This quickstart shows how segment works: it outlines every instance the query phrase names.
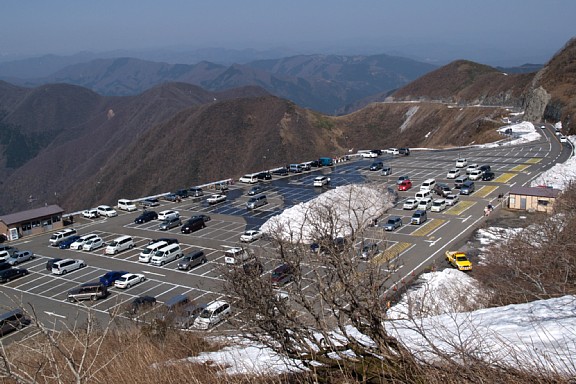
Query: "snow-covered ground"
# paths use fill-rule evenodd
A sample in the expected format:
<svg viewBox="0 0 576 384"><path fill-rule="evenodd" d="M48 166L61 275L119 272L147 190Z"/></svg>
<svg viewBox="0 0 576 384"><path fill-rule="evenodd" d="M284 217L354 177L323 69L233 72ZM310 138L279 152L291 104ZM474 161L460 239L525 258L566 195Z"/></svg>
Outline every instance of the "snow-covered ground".
<svg viewBox="0 0 576 384"><path fill-rule="evenodd" d="M386 323L387 327L416 354L422 357L433 358L432 349L416 329L415 322L406 318L415 306L419 308L418 327L426 331L427 340L445 352L458 356L454 346L465 346L479 358L518 367L539 369L544 368L576 376L576 297L570 296L496 308L473 310L475 303L467 301L475 289L474 280L464 273L451 269L424 274L416 288L409 291L397 305L391 308L389 315L392 321ZM210 362L224 368L228 374L247 373L278 373L294 368L285 359L262 347L240 342L234 346L215 352L205 353L191 359L198 362ZM558 165L534 180L533 185L546 185L563 190L568 180L576 179L576 160L573 156L563 164ZM511 128L518 137L513 140L487 146L524 143L538 139L540 134L531 123L521 123L503 128ZM481 242L486 245L498 241L499 229L480 230ZM447 300L447 295L441 293L447 291L456 286L469 294L463 299ZM298 211L307 213L307 209L295 209L285 214L289 221L303 223L305 219L298 219ZM570 142L574 142L574 137L569 137Z"/></svg>

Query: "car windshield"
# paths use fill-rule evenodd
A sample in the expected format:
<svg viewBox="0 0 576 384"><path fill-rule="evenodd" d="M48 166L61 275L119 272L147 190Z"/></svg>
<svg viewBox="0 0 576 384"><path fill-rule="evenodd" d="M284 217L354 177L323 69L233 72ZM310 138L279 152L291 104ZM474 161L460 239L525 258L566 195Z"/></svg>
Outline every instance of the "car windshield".
<svg viewBox="0 0 576 384"><path fill-rule="evenodd" d="M205 309L200 313L199 317L202 318L210 318L212 313L210 310Z"/></svg>

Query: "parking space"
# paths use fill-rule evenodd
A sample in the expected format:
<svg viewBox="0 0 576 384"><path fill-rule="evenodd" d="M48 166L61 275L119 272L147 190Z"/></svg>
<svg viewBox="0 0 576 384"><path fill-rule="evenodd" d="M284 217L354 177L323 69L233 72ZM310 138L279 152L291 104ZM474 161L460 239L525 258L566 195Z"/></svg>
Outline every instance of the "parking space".
<svg viewBox="0 0 576 384"><path fill-rule="evenodd" d="M159 230L160 220L154 220L141 224L132 223L136 213L119 212L118 218L80 219L74 226L82 234L95 233L107 243L120 235L129 234L134 239L134 248L112 255L105 255L103 248L87 252L72 250L58 250L57 256L86 260L88 266L62 276L55 276L46 270L46 261L56 254L44 244L38 247L37 258L21 266L30 270L29 275L7 283L5 287L28 293L37 297L66 303L67 291L85 282L94 281L111 269L143 273L147 280L126 290L110 288L111 296L101 300L68 305L85 305L103 313L108 313L123 306L137 296L146 295L154 296L160 304L180 293L198 303L203 303L222 298L232 302L236 299L224 291L225 273L232 267L224 262L224 252L227 246L239 246L239 235L248 229L256 229L271 217L296 204L311 200L331 188L352 183L382 182L395 191L398 197L395 206L379 219L380 226L369 230L364 240L378 244L379 254L366 262L402 264L424 241L435 242L451 223L458 222L457 227L507 187L506 182L515 181L533 165L539 163L546 154L545 146L528 146L516 148L500 147L480 150L442 151L413 151L411 156L384 155L379 159L393 170L391 175L382 175L380 171L369 171L373 159L359 159L284 177L274 176L274 180L261 183L268 203L256 209L247 209L248 191L253 185L243 184L230 185L226 201L211 205L206 202L207 197L220 191L206 190L201 198L186 198L179 202L160 201L160 205L152 209L157 212L172 209L180 213L182 222L195 215L204 214L211 217L204 228L188 234L182 234L179 226L165 231ZM469 163L488 164L496 175L493 181L477 181L476 191L470 195L462 196L457 204L437 213L429 212L427 221L419 225L408 224L414 211L401 209L406 198L412 198L424 180L431 178L454 187L454 180L446 178L447 171L454 168L456 159L465 156ZM162 237L178 238L183 254L203 249L208 261L188 271L177 270L178 259L160 267L138 262L138 256L151 240ZM260 239L253 243L241 245L256 255L262 264L265 278L279 263L274 250L268 241ZM313 286L314 268L322 267L322 261L315 255L302 264L305 294L314 295ZM391 215L400 216L404 225L388 233L381 226ZM408 191L396 191L396 180L403 175L409 176L415 185ZM313 179L319 175L325 175L331 179L329 187L313 187ZM362 242L355 245L360 255Z"/></svg>

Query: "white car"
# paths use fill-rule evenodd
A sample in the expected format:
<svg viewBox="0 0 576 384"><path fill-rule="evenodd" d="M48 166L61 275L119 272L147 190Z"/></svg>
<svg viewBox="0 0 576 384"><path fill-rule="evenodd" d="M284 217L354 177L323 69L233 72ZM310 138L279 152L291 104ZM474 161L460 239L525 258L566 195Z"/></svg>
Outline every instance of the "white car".
<svg viewBox="0 0 576 384"><path fill-rule="evenodd" d="M77 250L81 250L84 244L90 240L94 239L98 237L96 234L87 234L89 235L84 235L82 236L77 240L72 243L69 248L72 249Z"/></svg>
<svg viewBox="0 0 576 384"><path fill-rule="evenodd" d="M130 273L126 273L128 274L123 275L117 280L115 280L114 285L117 288L123 289L128 288L144 281L145 281L145 276L142 274Z"/></svg>
<svg viewBox="0 0 576 384"><path fill-rule="evenodd" d="M86 242L82 245L82 249L85 251L91 251L99 248L103 246L104 244L103 240L99 237L98 237L91 239Z"/></svg>
<svg viewBox="0 0 576 384"><path fill-rule="evenodd" d="M165 221L167 220L179 218L179 216L180 216L178 211L170 210L165 210L158 213L158 218L156 218L160 221Z"/></svg>
<svg viewBox="0 0 576 384"><path fill-rule="evenodd" d="M223 320L230 315L231 311L230 304L225 301L217 300L209 303L195 320L192 327L196 329L207 329L217 324Z"/></svg>
<svg viewBox="0 0 576 384"><path fill-rule="evenodd" d="M403 205L403 209L407 210L411 210L415 209L418 205L418 200L417 200L413 198L410 198L406 200Z"/></svg>
<svg viewBox="0 0 576 384"><path fill-rule="evenodd" d="M91 209L82 211L82 215L84 218L95 219L93 218L98 218L99 216L98 210L95 208Z"/></svg>
<svg viewBox="0 0 576 384"><path fill-rule="evenodd" d="M433 199L432 205L430 209L431 212L439 212L443 211L446 207L446 204L445 199L435 199L434 201Z"/></svg>
<svg viewBox="0 0 576 384"><path fill-rule="evenodd" d="M257 230L246 230L240 237L240 241L243 242L252 242L261 238L263 233Z"/></svg>
<svg viewBox="0 0 576 384"><path fill-rule="evenodd" d="M112 208L112 207L105 205L101 205L96 208L99 215L101 216L110 217L114 217L118 215L117 211Z"/></svg>
<svg viewBox="0 0 576 384"><path fill-rule="evenodd" d="M479 169L475 169L477 170L472 170L469 174L469 179L472 180L479 180L482 178L483 174L483 172Z"/></svg>
<svg viewBox="0 0 576 384"><path fill-rule="evenodd" d="M468 159L462 158L456 160L456 168L462 168L466 167L468 163L467 160Z"/></svg>
<svg viewBox="0 0 576 384"><path fill-rule="evenodd" d="M456 205L459 201L459 195L455 194L450 194L445 197L445 202L446 206L452 206Z"/></svg>
<svg viewBox="0 0 576 384"><path fill-rule="evenodd" d="M473 171L477 170L481 167L477 164L470 164L466 169L466 173L469 174Z"/></svg>
<svg viewBox="0 0 576 384"><path fill-rule="evenodd" d="M216 194L207 198L208 205L209 204L215 204L226 201L227 197L226 195L220 194Z"/></svg>
<svg viewBox="0 0 576 384"><path fill-rule="evenodd" d="M560 137L560 141L561 143L565 143L567 142L567 138L565 136L561 135Z"/></svg>
<svg viewBox="0 0 576 384"><path fill-rule="evenodd" d="M449 179L454 179L460 176L460 170L458 169L452 169L448 171L446 178Z"/></svg>
<svg viewBox="0 0 576 384"><path fill-rule="evenodd" d="M374 158L378 156L377 153L369 151L367 152L362 152L361 155L364 158Z"/></svg>
<svg viewBox="0 0 576 384"><path fill-rule="evenodd" d="M330 180L331 179L326 176L319 176L315 178L313 182L314 187L322 187L328 184L329 184Z"/></svg>

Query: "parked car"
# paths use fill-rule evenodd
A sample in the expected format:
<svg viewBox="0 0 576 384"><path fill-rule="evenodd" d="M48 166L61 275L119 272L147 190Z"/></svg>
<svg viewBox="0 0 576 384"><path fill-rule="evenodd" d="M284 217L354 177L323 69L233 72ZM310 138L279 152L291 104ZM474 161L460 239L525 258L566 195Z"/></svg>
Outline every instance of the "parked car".
<svg viewBox="0 0 576 384"><path fill-rule="evenodd" d="M444 200L445 200L446 206L452 206L456 205L459 201L459 195L455 194L450 194L446 196Z"/></svg>
<svg viewBox="0 0 576 384"><path fill-rule="evenodd" d="M494 179L495 178L495 174L492 172L485 172L482 176L481 180L484 181L490 181Z"/></svg>
<svg viewBox="0 0 576 384"><path fill-rule="evenodd" d="M432 201L432 206L430 209L431 212L439 212L443 211L446 207L446 203L445 199L436 199Z"/></svg>
<svg viewBox="0 0 576 384"><path fill-rule="evenodd" d="M374 158L378 156L377 153L369 151L364 151L366 152L361 152L360 155L364 158Z"/></svg>
<svg viewBox="0 0 576 384"><path fill-rule="evenodd" d="M465 168L468 164L467 159L465 158L460 158L456 160L455 168Z"/></svg>
<svg viewBox="0 0 576 384"><path fill-rule="evenodd" d="M405 180L410 180L409 176L403 175L405 176L402 176L398 177L397 182L395 183L400 184Z"/></svg>
<svg viewBox="0 0 576 384"><path fill-rule="evenodd" d="M412 183L408 178L407 180L403 180L400 184L397 184L397 187L399 191L406 191L412 188Z"/></svg>
<svg viewBox="0 0 576 384"><path fill-rule="evenodd" d="M388 176L392 174L392 167L390 166L384 166L381 171L381 175L386 176Z"/></svg>
<svg viewBox="0 0 576 384"><path fill-rule="evenodd" d="M469 175L472 171L479 170L480 167L479 164L473 163L475 164L470 164L466 169L466 173Z"/></svg>
<svg viewBox="0 0 576 384"><path fill-rule="evenodd" d="M145 210L144 212L134 219L134 223L137 224L141 224L154 220L158 219L158 215L155 211L151 211Z"/></svg>
<svg viewBox="0 0 576 384"><path fill-rule="evenodd" d="M384 165L382 161L376 161L372 163L369 168L370 171L376 171L381 170L384 166Z"/></svg>
<svg viewBox="0 0 576 384"><path fill-rule="evenodd" d="M403 209L408 210L412 210L416 208L418 204L418 200L417 200L413 198L410 198L406 200L405 201L403 204Z"/></svg>
<svg viewBox="0 0 576 384"><path fill-rule="evenodd" d="M101 205L97 207L97 211L100 216L109 217L114 217L118 215L117 211L111 207L106 205Z"/></svg>
<svg viewBox="0 0 576 384"><path fill-rule="evenodd" d="M195 320L193 324L193 328L200 329L207 329L219 323L229 316L231 312L231 308L230 304L225 301L217 300L209 303Z"/></svg>
<svg viewBox="0 0 576 384"><path fill-rule="evenodd" d="M448 171L446 178L449 179L454 179L460 176L460 169L456 168Z"/></svg>
<svg viewBox="0 0 576 384"><path fill-rule="evenodd" d="M387 221L384 225L384 229L387 231L392 231L402 226L402 221L401 217L397 216L390 216Z"/></svg>
<svg viewBox="0 0 576 384"><path fill-rule="evenodd" d="M34 255L32 251L23 250L25 251L20 251L16 252L10 257L6 260L7 263L13 266L21 263L27 261L34 259Z"/></svg>
<svg viewBox="0 0 576 384"><path fill-rule="evenodd" d="M114 285L116 288L125 289L130 288L130 287L142 282L145 281L145 276L142 274L132 273L128 273L124 275L123 275L116 280L115 279Z"/></svg>
<svg viewBox="0 0 576 384"><path fill-rule="evenodd" d="M247 195L251 196L256 195L263 192L264 191L264 187L257 185L255 186L254 186L248 190Z"/></svg>
<svg viewBox="0 0 576 384"><path fill-rule="evenodd" d="M363 245L360 251L360 256L365 259L372 257L379 253L379 248L377 243L372 242L368 242Z"/></svg>
<svg viewBox="0 0 576 384"><path fill-rule="evenodd" d="M180 200L181 198L180 196L175 193L170 193L168 194L163 196L164 200L171 202L176 202Z"/></svg>
<svg viewBox="0 0 576 384"><path fill-rule="evenodd" d="M478 169L471 171L469 174L469 179L475 181L473 180L478 180L482 178L483 174L483 172L479 169Z"/></svg>
<svg viewBox="0 0 576 384"><path fill-rule="evenodd" d="M82 247L82 250L87 251L91 251L99 248L105 245L104 241L99 237L98 237L91 239L84 243Z"/></svg>
<svg viewBox="0 0 576 384"><path fill-rule="evenodd" d="M207 202L211 205L219 203L226 201L227 197L226 195L220 194L215 194L207 198Z"/></svg>
<svg viewBox="0 0 576 384"><path fill-rule="evenodd" d="M126 311L131 314L136 314L142 311L155 305L157 301L155 297L146 295L144 296L140 296L133 299L128 305Z"/></svg>
<svg viewBox="0 0 576 384"><path fill-rule="evenodd" d="M181 270L189 270L195 267L207 262L206 254L202 251L198 250L199 251L194 251L187 254L179 261L177 269Z"/></svg>
<svg viewBox="0 0 576 384"><path fill-rule="evenodd" d="M326 176L317 176L313 181L313 186L316 187L322 187L329 184L330 182L330 178Z"/></svg>
<svg viewBox="0 0 576 384"><path fill-rule="evenodd" d="M272 174L270 172L266 171L267 172L261 172L257 174L257 178L260 180L271 180L272 178Z"/></svg>
<svg viewBox="0 0 576 384"><path fill-rule="evenodd" d="M90 300L94 301L108 296L108 291L106 286L97 282L88 282L81 285L68 291L67 298L68 301L71 302L83 300Z"/></svg>
<svg viewBox="0 0 576 384"><path fill-rule="evenodd" d="M189 196L194 197L199 197L203 196L203 189L200 187L193 187L189 188Z"/></svg>
<svg viewBox="0 0 576 384"><path fill-rule="evenodd" d="M285 176L289 174L289 170L283 167L281 168L279 168L272 171L272 174L279 176Z"/></svg>
<svg viewBox="0 0 576 384"><path fill-rule="evenodd" d="M149 245L163 241L164 242L166 242L166 245L174 244L178 244L179 242L179 240L175 238L160 238L156 239L152 239L148 242L148 246Z"/></svg>
<svg viewBox="0 0 576 384"><path fill-rule="evenodd" d="M181 219L178 217L174 218L172 218L165 220L160 224L159 229L164 231L169 229L174 228L181 225Z"/></svg>
<svg viewBox="0 0 576 384"><path fill-rule="evenodd" d="M198 216L194 216L182 224L181 231L181 233L188 234L196 231L206 227L205 221L203 217Z"/></svg>
<svg viewBox="0 0 576 384"><path fill-rule="evenodd" d="M128 273L130 273L126 271L109 271L99 278L99 282L104 285L108 287L114 285L114 282L124 275Z"/></svg>
<svg viewBox="0 0 576 384"><path fill-rule="evenodd" d="M278 287L283 286L288 283L292 281L293 277L294 270L291 264L286 263L276 267L271 273L271 283L273 287Z"/></svg>
<svg viewBox="0 0 576 384"><path fill-rule="evenodd" d="M240 237L240 241L243 242L252 242L261 238L263 233L257 230L246 230Z"/></svg>
<svg viewBox="0 0 576 384"><path fill-rule="evenodd" d="M0 271L0 283L5 283L18 278L26 275L29 273L27 269L19 268L11 268L4 270Z"/></svg>
<svg viewBox="0 0 576 384"><path fill-rule="evenodd" d="M98 209L94 208L93 209L85 210L82 212L82 216L85 218L94 219L99 217Z"/></svg>
<svg viewBox="0 0 576 384"><path fill-rule="evenodd" d="M489 165L483 165L479 168L483 173L490 172L491 170L491 166Z"/></svg>
<svg viewBox="0 0 576 384"><path fill-rule="evenodd" d="M179 212L172 210L165 210L158 213L158 220L164 221L165 220L172 218L176 218L180 216L179 213Z"/></svg>
<svg viewBox="0 0 576 384"><path fill-rule="evenodd" d="M90 240L99 237L95 234L86 234L88 235L84 235L79 238L69 246L70 249L81 250L84 244Z"/></svg>
<svg viewBox="0 0 576 384"><path fill-rule="evenodd" d="M31 324L31 319L27 317L24 313L21 308L16 308L4 313L0 314L0 336L3 336L9 333L20 329Z"/></svg>
<svg viewBox="0 0 576 384"><path fill-rule="evenodd" d="M181 198L188 198L188 190L186 189L179 189L175 194Z"/></svg>
<svg viewBox="0 0 576 384"><path fill-rule="evenodd" d="M63 259L53 263L51 271L54 274L59 275L63 275L69 272L82 268L86 266L85 262L83 260L75 259Z"/></svg>
<svg viewBox="0 0 576 384"><path fill-rule="evenodd" d="M464 195L468 195L472 194L475 190L475 185L473 181L467 180L469 181L464 182L461 187L460 190L460 194Z"/></svg>
<svg viewBox="0 0 576 384"><path fill-rule="evenodd" d="M140 204L145 207L155 207L160 205L160 203L158 199L156 198L148 198L141 201Z"/></svg>
<svg viewBox="0 0 576 384"><path fill-rule="evenodd" d="M61 241L60 240L59 247L61 249L66 249L70 248L70 245L78 240L81 237L78 235L73 235L69 237Z"/></svg>
<svg viewBox="0 0 576 384"><path fill-rule="evenodd" d="M52 271L52 268L55 263L63 259L59 258L51 258L53 259L49 259L46 264L46 270L50 272Z"/></svg>
<svg viewBox="0 0 576 384"><path fill-rule="evenodd" d="M451 193L451 188L446 184L442 183L438 183L434 186L433 190L436 194L443 197L446 196Z"/></svg>
<svg viewBox="0 0 576 384"><path fill-rule="evenodd" d="M419 225L426 221L427 219L427 214L426 210L416 210L412 216L411 219L410 223L412 224Z"/></svg>

